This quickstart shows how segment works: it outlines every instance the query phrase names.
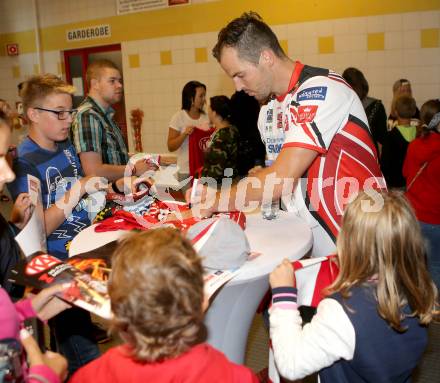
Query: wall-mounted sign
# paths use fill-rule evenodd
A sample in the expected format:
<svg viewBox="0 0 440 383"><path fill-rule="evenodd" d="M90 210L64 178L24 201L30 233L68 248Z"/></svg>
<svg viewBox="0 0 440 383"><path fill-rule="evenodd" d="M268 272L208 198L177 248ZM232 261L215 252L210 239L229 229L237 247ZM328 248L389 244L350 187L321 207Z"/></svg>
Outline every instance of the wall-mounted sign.
<svg viewBox="0 0 440 383"><path fill-rule="evenodd" d="M117 12L119 15L129 13L136 12L140 12L162 8L177 5L190 4L191 0L116 0L117 4Z"/></svg>
<svg viewBox="0 0 440 383"><path fill-rule="evenodd" d="M88 40L100 38L106 38L111 36L111 28L109 24L104 24L106 25L101 25L74 29L66 31L66 38L68 42L78 41L83 40Z"/></svg>
<svg viewBox="0 0 440 383"><path fill-rule="evenodd" d="M18 44L14 43L10 44L6 44L6 51L8 56L16 56L20 53L19 52Z"/></svg>

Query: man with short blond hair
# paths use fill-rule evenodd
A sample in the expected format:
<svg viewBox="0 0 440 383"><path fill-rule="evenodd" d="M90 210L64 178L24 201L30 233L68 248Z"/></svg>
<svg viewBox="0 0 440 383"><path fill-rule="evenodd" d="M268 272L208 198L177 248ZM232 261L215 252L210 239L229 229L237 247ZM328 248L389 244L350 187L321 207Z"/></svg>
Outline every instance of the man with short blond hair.
<svg viewBox="0 0 440 383"><path fill-rule="evenodd" d="M123 94L123 87L122 78L119 70L115 64L109 60L101 59L93 62L88 66L86 76L89 89L88 95L79 106L72 125L71 138L79 155L85 174L102 176L112 181L124 176L135 175L142 175L148 168L147 164L142 160L128 166L129 158L128 151L121 130L113 118L115 111L111 106L121 101Z"/></svg>

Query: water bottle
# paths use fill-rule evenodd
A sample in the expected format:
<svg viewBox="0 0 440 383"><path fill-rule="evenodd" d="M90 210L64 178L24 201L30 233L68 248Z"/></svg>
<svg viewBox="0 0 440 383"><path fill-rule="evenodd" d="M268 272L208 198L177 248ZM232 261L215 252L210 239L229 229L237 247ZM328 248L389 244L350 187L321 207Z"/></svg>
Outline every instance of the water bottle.
<svg viewBox="0 0 440 383"><path fill-rule="evenodd" d="M264 201L261 205L261 210L262 218L268 220L272 220L277 218L279 213L280 207L280 199L276 199L266 203ZM273 161L271 160L267 160L266 159L265 164L266 167L271 166L271 165Z"/></svg>

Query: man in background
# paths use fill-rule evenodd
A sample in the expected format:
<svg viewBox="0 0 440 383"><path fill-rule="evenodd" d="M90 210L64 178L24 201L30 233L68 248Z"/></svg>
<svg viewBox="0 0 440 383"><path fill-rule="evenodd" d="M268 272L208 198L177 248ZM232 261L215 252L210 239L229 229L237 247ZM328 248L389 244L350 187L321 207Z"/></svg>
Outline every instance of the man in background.
<svg viewBox="0 0 440 383"><path fill-rule="evenodd" d="M139 176L151 168L144 160L140 160L135 163L129 163L129 154L121 130L113 118L115 111L111 106L121 101L123 94L123 87L122 78L119 70L115 64L109 60L101 59L93 62L87 67L86 78L89 89L88 95L79 106L72 124L71 139L80 158L85 175L94 175L104 177L111 181L115 180L124 176Z"/></svg>

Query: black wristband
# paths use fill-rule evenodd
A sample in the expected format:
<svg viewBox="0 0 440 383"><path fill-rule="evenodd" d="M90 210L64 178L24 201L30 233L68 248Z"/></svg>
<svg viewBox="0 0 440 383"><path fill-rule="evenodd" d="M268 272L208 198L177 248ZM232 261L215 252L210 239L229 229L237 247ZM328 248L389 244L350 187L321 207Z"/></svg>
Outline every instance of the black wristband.
<svg viewBox="0 0 440 383"><path fill-rule="evenodd" d="M123 195L125 194L123 190L122 192L117 186L117 182L115 181L116 182L112 182L111 187L112 185L112 189L116 192L115 193Z"/></svg>

